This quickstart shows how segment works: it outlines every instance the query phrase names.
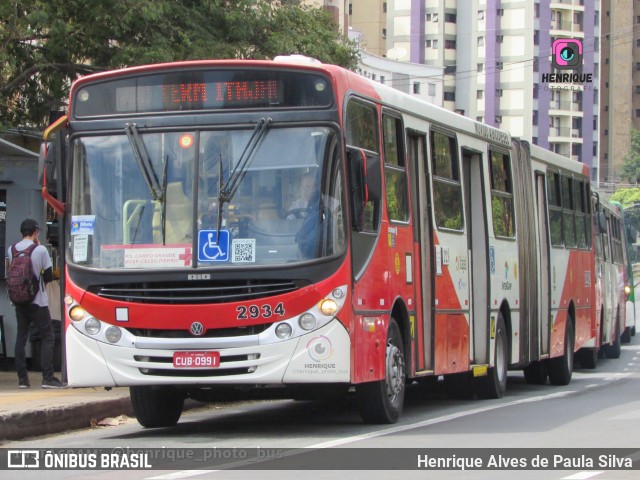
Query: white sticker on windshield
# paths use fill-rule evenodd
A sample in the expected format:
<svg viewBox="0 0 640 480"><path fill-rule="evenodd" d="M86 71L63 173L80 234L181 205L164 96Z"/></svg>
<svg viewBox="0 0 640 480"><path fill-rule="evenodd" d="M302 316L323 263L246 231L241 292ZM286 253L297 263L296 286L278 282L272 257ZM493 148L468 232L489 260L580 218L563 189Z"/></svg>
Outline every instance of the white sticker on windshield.
<svg viewBox="0 0 640 480"><path fill-rule="evenodd" d="M251 263L255 262L256 243L256 239L232 239L232 263Z"/></svg>
<svg viewBox="0 0 640 480"><path fill-rule="evenodd" d="M95 215L73 215L71 221L71 236L80 235L94 235L95 227Z"/></svg>
<svg viewBox="0 0 640 480"><path fill-rule="evenodd" d="M83 262L87 261L88 247L88 235L76 235L73 239L73 258L74 262Z"/></svg>

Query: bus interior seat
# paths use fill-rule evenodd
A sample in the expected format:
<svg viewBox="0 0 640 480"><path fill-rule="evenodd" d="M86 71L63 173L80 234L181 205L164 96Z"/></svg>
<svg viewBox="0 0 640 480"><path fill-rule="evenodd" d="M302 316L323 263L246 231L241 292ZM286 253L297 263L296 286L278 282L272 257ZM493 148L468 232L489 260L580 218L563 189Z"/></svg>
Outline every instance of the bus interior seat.
<svg viewBox="0 0 640 480"><path fill-rule="evenodd" d="M190 241L193 229L192 212L193 207L192 202L185 194L182 186L182 182L172 182L167 185L165 202L166 204L165 242L168 244L178 244ZM154 239L155 243L162 243L161 226L161 207L158 203L156 213L154 216Z"/></svg>

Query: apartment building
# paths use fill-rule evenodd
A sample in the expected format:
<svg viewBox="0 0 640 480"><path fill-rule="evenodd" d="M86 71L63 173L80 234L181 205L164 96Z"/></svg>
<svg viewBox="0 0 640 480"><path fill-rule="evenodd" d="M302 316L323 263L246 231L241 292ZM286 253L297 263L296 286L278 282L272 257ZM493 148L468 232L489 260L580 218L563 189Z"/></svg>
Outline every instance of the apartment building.
<svg viewBox="0 0 640 480"><path fill-rule="evenodd" d="M443 98L445 108L509 131L512 135L529 139L541 146L593 166L595 176L598 171L598 130L600 63L600 0L393 0L386 3L387 28L386 33L387 50L404 54L395 56L399 60L443 68ZM568 70L557 69L552 60L552 46L557 39L575 40L580 46L580 65ZM570 77L561 77L559 73L570 73ZM352 6L360 2L352 0Z"/></svg>
<svg viewBox="0 0 640 480"><path fill-rule="evenodd" d="M619 173L624 158L631 148L630 129L640 130L640 0L601 0L601 54L602 62L601 103L598 121L601 126L600 130L599 183L601 188L611 191L622 182L628 182L620 178Z"/></svg>

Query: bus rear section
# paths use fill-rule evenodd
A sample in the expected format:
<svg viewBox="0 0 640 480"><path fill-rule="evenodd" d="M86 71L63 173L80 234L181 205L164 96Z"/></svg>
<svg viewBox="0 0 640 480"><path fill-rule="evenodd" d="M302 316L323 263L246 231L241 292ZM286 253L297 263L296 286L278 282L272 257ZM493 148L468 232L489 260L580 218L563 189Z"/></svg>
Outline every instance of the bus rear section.
<svg viewBox="0 0 640 480"><path fill-rule="evenodd" d="M596 302L595 315L599 326L596 337L593 342L579 353L582 366L586 368L596 368L598 356L605 356L609 358L619 358L621 351L621 336L625 328L626 316L626 300L625 296L626 276L626 241L624 234L620 207L601 201L598 195L594 195L593 202L595 214L594 219L594 237L596 257Z"/></svg>

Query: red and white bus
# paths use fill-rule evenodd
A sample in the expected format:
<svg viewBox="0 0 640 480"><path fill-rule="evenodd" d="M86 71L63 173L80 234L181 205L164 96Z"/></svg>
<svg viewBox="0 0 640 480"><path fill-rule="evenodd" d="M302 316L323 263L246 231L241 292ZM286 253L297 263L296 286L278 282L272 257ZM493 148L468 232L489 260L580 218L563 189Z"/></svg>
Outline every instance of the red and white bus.
<svg viewBox="0 0 640 480"><path fill-rule="evenodd" d="M336 66L310 62L229 60L184 62L132 68L83 77L72 85L68 114L47 130L42 155L44 195L60 214L63 273L66 367L70 386L129 386L136 417L146 427L174 425L179 419L185 398L216 399L232 388L296 396L311 392L345 392L354 386L362 418L369 422L393 423L401 416L406 382L443 378L451 390L493 399L504 395L508 369L523 369L529 382L567 384L573 372L573 354L594 337L594 255L592 245L592 216L587 166L511 138L507 133L437 107Z"/></svg>
<svg viewBox="0 0 640 480"><path fill-rule="evenodd" d="M625 287L627 283L627 246L623 223L621 206L600 201L599 195L594 194L592 199L594 215L594 233L596 260L596 297L594 318L596 319L598 327L592 340L578 353L581 366L588 368L596 368L599 356L603 355L609 358L619 358L621 351L621 338L626 326L627 296Z"/></svg>

